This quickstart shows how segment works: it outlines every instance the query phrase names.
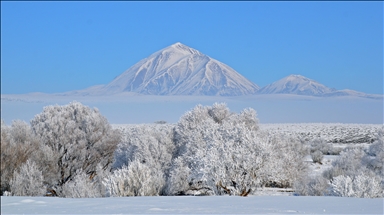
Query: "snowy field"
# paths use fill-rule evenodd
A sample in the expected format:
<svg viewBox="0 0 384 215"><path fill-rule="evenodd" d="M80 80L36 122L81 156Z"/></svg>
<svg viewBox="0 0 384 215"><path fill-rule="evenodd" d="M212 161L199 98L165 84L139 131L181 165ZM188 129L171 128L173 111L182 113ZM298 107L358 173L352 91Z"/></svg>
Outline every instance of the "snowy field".
<svg viewBox="0 0 384 215"><path fill-rule="evenodd" d="M260 123L259 125L261 130L266 131L274 135L277 134L281 134L292 137L297 137L306 141L317 139L322 139L329 143L332 143L334 147L340 147L344 148L352 144L355 146L359 145L366 146L375 141L379 131L384 128L384 124L359 124L337 123L272 123L268 124ZM112 128L119 129L124 133L131 127L137 126L137 124L112 124ZM167 125L172 126L172 123Z"/></svg>
<svg viewBox="0 0 384 215"><path fill-rule="evenodd" d="M225 196L193 197L195 196L178 196L176 197L131 197L72 199L74 198L34 197L1 197L1 213L4 214L383 214L383 199L350 198L336 197L311 197L289 196L251 196L247 197Z"/></svg>
<svg viewBox="0 0 384 215"><path fill-rule="evenodd" d="M266 130L273 134L282 134L294 137L299 137L305 140L312 140L318 138L324 139L327 142L333 143L337 145L340 144L346 144L350 143L355 144L368 143L372 143L375 139L379 131L379 130L383 128L383 124L355 124L333 123L294 123L296 124L288 123L283 124L260 124L260 127L262 130Z"/></svg>

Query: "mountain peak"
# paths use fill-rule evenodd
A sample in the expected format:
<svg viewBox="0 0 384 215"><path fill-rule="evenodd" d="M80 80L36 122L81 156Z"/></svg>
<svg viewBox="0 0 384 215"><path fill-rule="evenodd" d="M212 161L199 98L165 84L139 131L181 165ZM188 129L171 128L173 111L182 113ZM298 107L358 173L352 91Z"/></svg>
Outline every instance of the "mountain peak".
<svg viewBox="0 0 384 215"><path fill-rule="evenodd" d="M177 42L171 45L173 47L180 47L185 46L185 45L179 42Z"/></svg>
<svg viewBox="0 0 384 215"><path fill-rule="evenodd" d="M228 66L203 54L197 50L189 47L179 42L177 42L153 54L137 63L130 68L100 90L106 94L110 94L126 92L133 92L142 94L161 95L192 95L231 96L253 94L260 88L258 86L245 78Z"/></svg>
<svg viewBox="0 0 384 215"><path fill-rule="evenodd" d="M295 75L293 74L286 77L264 87L259 90L258 93L263 94L291 94L308 95L317 96L326 94L331 93L336 90L327 87L313 80L306 77L299 75Z"/></svg>
<svg viewBox="0 0 384 215"><path fill-rule="evenodd" d="M204 55L197 50L190 47L179 42L177 42L163 49L158 52L155 52L154 55L168 53L178 53L184 55L188 55L195 54Z"/></svg>

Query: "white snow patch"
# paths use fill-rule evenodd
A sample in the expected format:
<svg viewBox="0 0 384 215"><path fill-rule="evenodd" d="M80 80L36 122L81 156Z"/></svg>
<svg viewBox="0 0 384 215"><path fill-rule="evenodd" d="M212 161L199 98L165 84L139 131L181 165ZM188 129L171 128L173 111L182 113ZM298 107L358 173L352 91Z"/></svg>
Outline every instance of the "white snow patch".
<svg viewBox="0 0 384 215"><path fill-rule="evenodd" d="M251 196L247 197L227 196L206 196L200 197L182 196L160 197L133 197L99 198L88 198L84 199L45 197L28 197L36 202L41 201L46 202L44 206L37 204L24 204L22 207L12 203L17 203L27 199L24 197L5 197L1 196L1 210L2 214L150 214L154 213L161 214L272 214L290 214L294 213L299 214L383 214L383 199L346 198L340 197L313 197L291 196Z"/></svg>

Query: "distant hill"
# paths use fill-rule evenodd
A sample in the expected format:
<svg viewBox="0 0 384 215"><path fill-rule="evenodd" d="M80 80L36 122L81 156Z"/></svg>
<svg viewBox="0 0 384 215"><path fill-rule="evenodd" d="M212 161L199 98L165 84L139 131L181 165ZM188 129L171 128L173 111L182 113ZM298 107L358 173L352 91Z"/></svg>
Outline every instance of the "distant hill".
<svg viewBox="0 0 384 215"><path fill-rule="evenodd" d="M382 95L372 95L347 89L343 90L337 90L333 88L330 88L313 80L300 75L291 75L279 80L259 89L257 93L260 94L291 94L311 96L331 97L334 96L353 96L371 98L382 98Z"/></svg>

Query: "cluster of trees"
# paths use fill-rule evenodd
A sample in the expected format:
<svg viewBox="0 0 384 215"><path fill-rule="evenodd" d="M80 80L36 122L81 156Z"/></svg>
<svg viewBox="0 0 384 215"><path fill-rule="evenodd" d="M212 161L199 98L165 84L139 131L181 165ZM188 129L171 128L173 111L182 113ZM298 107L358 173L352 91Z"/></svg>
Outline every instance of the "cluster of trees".
<svg viewBox="0 0 384 215"><path fill-rule="evenodd" d="M121 138L120 133L116 130L112 129L106 118L102 116L97 109L92 109L76 101L64 106L46 106L43 111L32 119L30 125L16 119L9 128L2 121L1 128L1 194L7 191L15 195L25 195L30 196L47 194L58 196L66 196L75 185L85 184L90 187L94 181L101 180L100 176L105 172L110 171L113 163L114 153Z"/></svg>
<svg viewBox="0 0 384 215"><path fill-rule="evenodd" d="M62 106L48 106L28 124L17 120L10 126L1 123L1 194L31 196L52 195L66 197L142 196L165 195L235 195L246 196L253 193L259 187L292 187L301 195L331 195L366 197L383 197L383 135L366 151L358 149L349 149L341 153L340 159L334 162L333 167L320 177L314 178L307 177L308 170L303 158L310 153L315 161L321 163L322 155L333 150L328 143L315 141L305 145L300 139L277 135L272 135L259 129L256 111L252 109L246 109L239 113L232 113L225 104L216 103L211 106L197 106L183 115L178 123L170 125L163 122L149 125L138 125L114 129L97 109L92 109L77 102ZM369 185L370 189L365 189L363 185Z"/></svg>
<svg viewBox="0 0 384 215"><path fill-rule="evenodd" d="M306 166L303 161L306 151L305 146L296 140L279 136L272 137L259 130L256 112L252 109L245 109L239 114L230 112L226 105L217 103L212 106L203 106L199 105L182 116L176 125L141 125L133 126L121 132L125 134L115 153L115 168L120 170L111 177L118 178L119 184L127 184L128 191L116 191L117 185L110 179L105 183L111 195L118 196L125 194L145 193L150 191L150 195L220 195L225 194L246 196L261 186L270 186L289 187L305 172ZM133 171L138 168L142 168L142 172L147 172L157 176L156 180L145 177L144 181ZM153 188L143 192L145 186L131 186L138 189L132 192L130 185L144 183Z"/></svg>

